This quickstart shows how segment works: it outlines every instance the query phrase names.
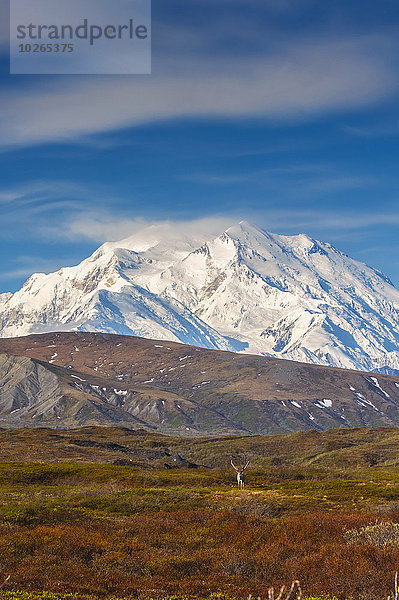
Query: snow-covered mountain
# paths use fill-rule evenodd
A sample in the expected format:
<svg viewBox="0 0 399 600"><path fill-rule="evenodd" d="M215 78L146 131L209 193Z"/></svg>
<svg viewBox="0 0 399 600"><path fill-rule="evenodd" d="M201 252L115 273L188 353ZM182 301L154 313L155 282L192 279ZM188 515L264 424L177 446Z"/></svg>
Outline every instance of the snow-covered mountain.
<svg viewBox="0 0 399 600"><path fill-rule="evenodd" d="M340 367L399 373L399 292L382 273L350 258L329 244L314 240L305 235L285 236L269 233L242 221L215 238L205 235L178 237L168 225L156 225L120 242L104 244L90 257L75 267L64 268L53 274L33 274L17 293L0 295L0 338L60 330L98 331L134 335L155 339L177 341L209 348L246 352Z"/></svg>

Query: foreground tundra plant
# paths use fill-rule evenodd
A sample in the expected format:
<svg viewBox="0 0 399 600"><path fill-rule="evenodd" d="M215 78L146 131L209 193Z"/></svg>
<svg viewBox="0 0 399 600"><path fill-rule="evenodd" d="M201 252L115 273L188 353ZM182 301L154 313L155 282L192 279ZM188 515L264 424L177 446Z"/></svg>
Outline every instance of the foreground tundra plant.
<svg viewBox="0 0 399 600"><path fill-rule="evenodd" d="M361 528L359 530L355 529L347 530L344 534L345 540L350 544L363 543L370 544L379 548L384 548L388 546L399 547L399 523L391 522L379 522L377 523L368 525Z"/></svg>

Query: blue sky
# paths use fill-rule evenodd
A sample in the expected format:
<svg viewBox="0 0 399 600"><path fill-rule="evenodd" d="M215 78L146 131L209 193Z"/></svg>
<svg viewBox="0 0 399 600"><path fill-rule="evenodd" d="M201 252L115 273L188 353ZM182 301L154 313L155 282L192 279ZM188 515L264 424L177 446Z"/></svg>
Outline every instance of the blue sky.
<svg viewBox="0 0 399 600"><path fill-rule="evenodd" d="M16 290L34 270L47 272L82 260L103 241L122 238L149 222L161 220L190 221L206 218L216 232L230 223L244 218L272 231L289 234L303 232L331 243L356 258L384 271L399 286L399 180L398 157L399 125L399 5L397 0L320 2L307 0L153 0L153 75L147 76L10 76L7 52L7 5L1 0L0 59L0 292Z"/></svg>

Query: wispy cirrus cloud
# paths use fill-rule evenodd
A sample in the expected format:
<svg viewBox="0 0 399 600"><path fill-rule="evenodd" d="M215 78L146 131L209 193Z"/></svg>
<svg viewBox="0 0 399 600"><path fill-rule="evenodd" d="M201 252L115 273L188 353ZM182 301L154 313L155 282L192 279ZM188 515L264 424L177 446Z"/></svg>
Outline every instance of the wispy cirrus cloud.
<svg viewBox="0 0 399 600"><path fill-rule="evenodd" d="M394 208L383 212L376 210L361 214L348 206L348 209L334 210L329 209L325 210L293 209L269 210L257 215L265 227L276 232L300 233L312 231L322 239L327 236L331 239L341 239L348 238L354 232L366 231L370 228L374 229L380 226L399 226L399 210Z"/></svg>
<svg viewBox="0 0 399 600"><path fill-rule="evenodd" d="M369 138L381 136L395 136L399 135L399 118L390 122L385 122L375 123L364 125L348 125L343 128L346 132L354 136L366 138Z"/></svg>
<svg viewBox="0 0 399 600"><path fill-rule="evenodd" d="M336 192L342 192L348 190L361 190L379 184L376 179L368 175L358 175L348 174L321 163L307 164L297 164L231 173L215 172L202 172L187 174L179 177L181 180L207 186L219 187L250 183L268 188L270 192L278 189L281 196L284 192L287 196L294 185L296 194L307 197L316 195L320 197Z"/></svg>
<svg viewBox="0 0 399 600"><path fill-rule="evenodd" d="M143 212L139 215L124 203L124 198L113 197L105 191L87 187L76 182L54 181L36 181L11 189L0 190L0 205L2 213L2 236L17 239L21 237L51 242L57 241L75 244L86 239L97 243L122 239L150 225L164 220L151 218ZM399 211L393 205L388 211L370 210L360 213L349 204L331 210L330 205L323 206L319 205L317 210L306 205L294 207L283 203L280 208L276 208L272 198L265 198L264 209L232 208L229 213L210 211L200 219L178 219L175 214L169 224L180 227L182 232L189 227L209 230L216 235L233 223L243 219L259 224L270 231L292 233L314 231L317 235L341 238L351 232L360 231L372 227L399 225ZM294 186L303 197L313 192L316 198L322 193L365 188L375 183L372 178L355 176L348 174L332 175L327 165L309 163L266 170L259 172L228 177L203 174L194 175L191 181L206 184L233 185L246 182L251 178L277 177L277 187L281 178L286 178L291 175L305 177L292 181L288 189Z"/></svg>
<svg viewBox="0 0 399 600"><path fill-rule="evenodd" d="M50 201L56 203L59 199L72 198L77 198L85 192L85 188L81 184L77 184L64 180L55 180L50 179L46 180L41 180L29 181L20 185L11 186L0 191L0 205L5 210L11 210L35 205L42 206L44 201L46 207Z"/></svg>
<svg viewBox="0 0 399 600"><path fill-rule="evenodd" d="M114 197L102 189L90 188L80 183L61 180L27 182L21 186L0 190L0 206L2 218L2 238L40 240L44 244L57 242L70 244L72 248L79 241L91 241L101 243L107 241L116 241L129 236L153 224L163 223L183 234L196 229L209 232L216 235L235 220L228 216L215 214L196 219L175 219L170 221L158 220L134 214L134 210L123 208L123 198ZM46 264L47 258L43 258L42 263Z"/></svg>
<svg viewBox="0 0 399 600"><path fill-rule="evenodd" d="M277 121L305 119L329 112L353 109L380 101L397 91L399 84L399 75L386 58L387 40L377 37L360 36L356 38L298 41L274 47L257 56L221 57L212 60L209 55L171 61L166 57L156 66L154 75L134 78L120 77L47 80L45 87L33 86L29 89L7 91L2 94L0 120L0 136L3 146L38 144L51 141L69 141L96 134L177 118L212 118L227 119L259 118Z"/></svg>
<svg viewBox="0 0 399 600"><path fill-rule="evenodd" d="M42 223L35 228L35 234L43 239L56 240L67 240L73 243L85 239L97 242L116 241L134 234L151 225L166 223L173 229L184 234L190 231L206 231L212 235L218 235L231 225L241 220L247 220L269 231L291 234L314 232L315 237L334 239L343 239L355 232L365 232L370 228L399 225L399 211L394 209L383 214L377 211L361 215L351 210L322 210L318 211L303 209L271 208L260 211L235 211L230 214L211 214L199 219L183 220L173 219L169 221L120 215L104 208L96 211L81 211L64 220L61 227L55 223L50 224Z"/></svg>

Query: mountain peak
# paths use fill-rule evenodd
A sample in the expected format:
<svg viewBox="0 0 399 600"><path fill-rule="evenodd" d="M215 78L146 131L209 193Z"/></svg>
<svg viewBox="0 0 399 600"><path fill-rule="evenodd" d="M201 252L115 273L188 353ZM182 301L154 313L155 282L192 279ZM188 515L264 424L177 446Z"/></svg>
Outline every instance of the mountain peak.
<svg viewBox="0 0 399 600"><path fill-rule="evenodd" d="M258 226L244 220L228 228L225 233L234 239L246 244L258 244L259 242L262 244L270 242L279 244L281 246L292 248L306 248L310 249L317 242L307 235L302 233L294 235L282 235L269 232Z"/></svg>
<svg viewBox="0 0 399 600"><path fill-rule="evenodd" d="M266 231L259 227L245 220L243 220L229 227L229 228L224 232L233 237L237 236L238 238L240 235L251 236L264 235L268 236L269 235Z"/></svg>

